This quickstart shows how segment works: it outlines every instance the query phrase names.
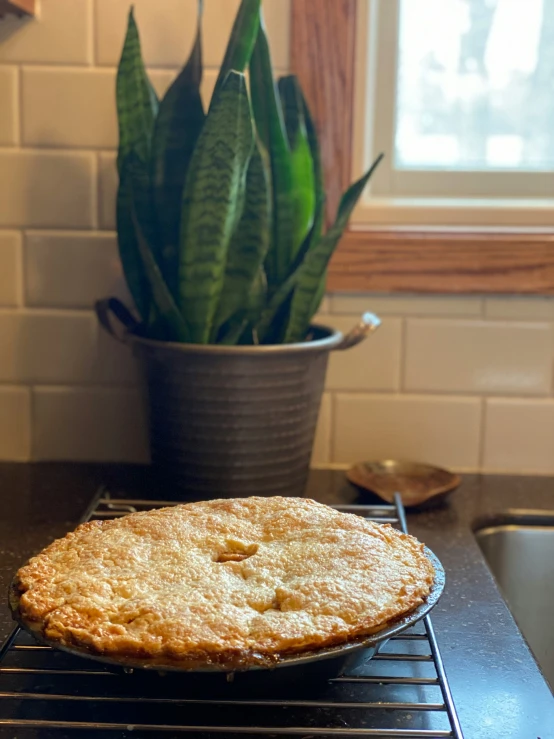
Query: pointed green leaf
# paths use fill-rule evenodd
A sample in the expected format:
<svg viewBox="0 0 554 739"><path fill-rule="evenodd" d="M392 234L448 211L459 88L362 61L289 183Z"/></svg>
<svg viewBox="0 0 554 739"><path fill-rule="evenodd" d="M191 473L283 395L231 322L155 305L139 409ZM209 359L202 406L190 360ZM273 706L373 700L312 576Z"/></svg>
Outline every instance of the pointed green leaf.
<svg viewBox="0 0 554 739"><path fill-rule="evenodd" d="M143 162L148 161L154 124L158 109L158 101L154 90L147 76L142 59L139 35L131 7L128 18L128 26L123 49L118 68L116 84L116 97L119 131L118 171L120 171L124 161L131 152L135 152Z"/></svg>
<svg viewBox="0 0 554 739"><path fill-rule="evenodd" d="M256 330L260 343L265 345L272 344L282 344L284 339L289 320L291 306L294 293L292 288L279 304L273 314L270 322L266 328L262 331L262 325L257 325Z"/></svg>
<svg viewBox="0 0 554 739"><path fill-rule="evenodd" d="M310 316L313 317L317 312L325 295L326 290L327 278L327 270L325 270L320 280L320 282L313 296L312 302L309 309Z"/></svg>
<svg viewBox="0 0 554 739"><path fill-rule="evenodd" d="M132 194L131 214L132 222L135 230L139 254L151 289L153 300L157 309L158 316L171 331L170 340L186 343L189 339L185 323L179 311L148 243L140 226L137 207Z"/></svg>
<svg viewBox="0 0 554 739"><path fill-rule="evenodd" d="M261 0L242 0L231 33L226 51L215 86L215 91L222 85L231 69L243 73L249 63L259 29Z"/></svg>
<svg viewBox="0 0 554 739"><path fill-rule="evenodd" d="M382 153L362 178L352 185L342 197L335 222L324 237L309 250L305 250L305 256L300 264L271 297L256 328L262 341L271 333L272 325L277 315L283 313L283 305L289 301L292 309L293 296L302 282L303 288L296 301L297 312L295 316L291 316L289 321L290 333L301 333L296 327L306 315L305 328L307 329L313 313L309 313L316 301L315 295L321 288L321 282L330 259L354 208L368 181L383 157ZM287 341L297 341L302 339L294 338Z"/></svg>
<svg viewBox="0 0 554 739"><path fill-rule="evenodd" d="M205 119L200 90L202 79L202 51L201 36L202 0L199 0L198 24L195 42L186 65L169 88L160 104L155 126L152 147L152 180L158 233L157 256L166 281L173 294L177 296L178 280L178 252L181 206L185 180L191 158Z"/></svg>
<svg viewBox="0 0 554 739"><path fill-rule="evenodd" d="M270 232L270 210L268 176L259 149L255 145L247 174L244 207L241 218L230 242L227 259L224 283L214 326L216 332L225 323L242 307L248 305L250 293L258 276L269 246Z"/></svg>
<svg viewBox="0 0 554 739"><path fill-rule="evenodd" d="M301 97L303 109L305 126L311 153L314 172L315 202L315 214L314 225L312 229L311 238L312 243L317 243L321 235L323 225L325 218L325 200L326 200L323 169L321 152L316 127L311 114L310 110L299 83L298 82L297 92Z"/></svg>
<svg viewBox="0 0 554 739"><path fill-rule="evenodd" d="M271 169L273 200L273 236L271 246L266 261L266 270L270 292L287 277L293 257L294 201L293 187L294 183L293 162L286 132L280 98L273 79L271 61L267 37L262 23L260 27L250 63L250 81L252 101L258 135L269 157Z"/></svg>
<svg viewBox="0 0 554 739"><path fill-rule="evenodd" d="M248 318L253 327L257 323L264 308L267 296L267 279L262 265L260 268L252 285L248 301Z"/></svg>
<svg viewBox="0 0 554 739"><path fill-rule="evenodd" d="M294 207L292 245L292 259L297 254L313 225L317 198L314 164L308 138L304 113L304 104L297 78L293 75L279 78L278 87L283 109L286 129L292 157L293 183L293 203Z"/></svg>
<svg viewBox="0 0 554 739"><path fill-rule="evenodd" d="M381 154L365 175L350 187L342 197L335 222L321 240L307 253L303 262L294 275L296 279L291 307L290 319L284 339L285 343L301 341L304 339L313 315L314 308L329 261L347 225L353 210L368 182L383 157Z"/></svg>
<svg viewBox="0 0 554 739"><path fill-rule="evenodd" d="M295 258L290 270L289 276L277 289L273 294L269 302L265 307L256 328L261 344L267 336L267 333L274 318L278 311L281 320L287 325L289 317L285 310L279 310L282 303L290 296L292 300L292 295L296 282L295 274L303 262L308 252L319 239L316 235L321 233L325 213L324 208L324 202L321 202L317 210L312 228Z"/></svg>
<svg viewBox="0 0 554 739"><path fill-rule="evenodd" d="M226 323L221 326L216 343L227 345L251 345L259 343L254 332L255 327L259 320L264 307L267 293L267 282L263 268L260 269L251 287L245 303Z"/></svg>
<svg viewBox="0 0 554 739"><path fill-rule="evenodd" d="M121 164L116 203L116 218L119 253L126 281L136 307L144 323L149 321L151 302L151 290L144 269L138 246L136 234L132 218L132 205L133 187L132 183L133 169L131 165L130 156ZM141 188L139 183L134 189Z"/></svg>
<svg viewBox="0 0 554 739"><path fill-rule="evenodd" d="M207 343L212 333L214 320L225 278L225 269L229 244L240 215L247 170L254 145L254 136L249 99L244 74L232 71L216 93L198 141L190 164L184 191L181 224L179 278L180 301L193 343Z"/></svg>

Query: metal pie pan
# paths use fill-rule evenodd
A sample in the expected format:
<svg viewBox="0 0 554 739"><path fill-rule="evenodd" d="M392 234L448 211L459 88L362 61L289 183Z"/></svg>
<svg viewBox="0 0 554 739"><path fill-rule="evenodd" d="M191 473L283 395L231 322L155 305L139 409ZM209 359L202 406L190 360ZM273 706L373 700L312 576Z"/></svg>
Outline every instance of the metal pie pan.
<svg viewBox="0 0 554 739"><path fill-rule="evenodd" d="M217 662L197 664L162 663L163 661L143 661L139 659L106 657L86 649L63 645L45 638L27 625L21 620L17 609L10 597L10 607L14 618L25 631L31 635L38 643L80 658L86 658L121 669L144 670L159 672L204 673L235 673L275 669L305 665L326 660L346 658L359 650L370 649L375 654L379 646L391 638L400 634L414 625L429 614L442 595L445 585L445 574L443 566L431 550L425 547L425 553L435 568L435 579L428 597L420 606L386 625L383 629L359 639L350 641L343 644L312 651L306 651L283 655L271 660L260 659L259 663L241 665ZM12 582L10 593L15 586Z"/></svg>

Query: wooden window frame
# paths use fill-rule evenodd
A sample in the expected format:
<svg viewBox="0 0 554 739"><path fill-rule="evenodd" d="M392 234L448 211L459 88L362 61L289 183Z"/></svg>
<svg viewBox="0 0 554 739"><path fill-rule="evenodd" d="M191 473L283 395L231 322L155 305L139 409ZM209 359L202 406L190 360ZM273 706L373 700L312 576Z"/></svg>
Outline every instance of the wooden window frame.
<svg viewBox="0 0 554 739"><path fill-rule="evenodd" d="M328 287L329 291L441 293L554 294L554 232L536 232L476 230L405 230L392 227L386 230L370 231L350 228L345 234L330 265ZM354 105L355 53L357 2L366 0L291 0L291 65L300 80L319 129L327 188L328 212L335 213L343 190L351 181Z"/></svg>

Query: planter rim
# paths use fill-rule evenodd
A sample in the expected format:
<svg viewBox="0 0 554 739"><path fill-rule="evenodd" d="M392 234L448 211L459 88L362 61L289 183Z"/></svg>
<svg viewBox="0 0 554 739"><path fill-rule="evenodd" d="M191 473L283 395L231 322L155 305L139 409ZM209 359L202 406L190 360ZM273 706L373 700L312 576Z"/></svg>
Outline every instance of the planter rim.
<svg viewBox="0 0 554 739"><path fill-rule="evenodd" d="M328 334L322 337L303 342L284 344L278 344L251 346L229 346L213 344L190 344L149 339L138 336L130 332L127 335L127 340L132 346L137 345L160 351L168 351L197 354L216 355L265 356L275 354L285 354L330 351L337 348L343 342L344 336L341 331L319 324L312 324L312 327Z"/></svg>

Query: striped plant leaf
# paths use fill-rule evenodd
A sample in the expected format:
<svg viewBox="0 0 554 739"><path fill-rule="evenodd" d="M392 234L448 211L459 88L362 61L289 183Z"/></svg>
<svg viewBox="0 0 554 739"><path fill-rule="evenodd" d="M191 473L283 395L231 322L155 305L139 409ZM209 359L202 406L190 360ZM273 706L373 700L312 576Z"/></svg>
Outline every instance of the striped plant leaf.
<svg viewBox="0 0 554 739"><path fill-rule="evenodd" d="M254 134L249 100L244 74L232 71L216 93L192 157L185 185L182 208L179 265L179 293L180 305L187 309L185 317L191 342L205 344L212 334L214 321L225 279L225 269L230 241L241 214L239 207L245 185L246 175L254 144Z"/></svg>
<svg viewBox="0 0 554 739"><path fill-rule="evenodd" d="M132 159L134 155L129 154L120 167L120 172L116 203L116 222L119 253L126 281L137 310L144 322L148 323L151 312L152 300L150 285L144 270L132 217L132 205L133 191L139 200L143 201L145 192L143 178L138 174L136 166L132 166ZM131 181L135 178L139 181L135 184ZM148 192L148 184L145 191ZM142 165L143 170L146 165Z"/></svg>
<svg viewBox="0 0 554 739"><path fill-rule="evenodd" d="M292 259L293 250L292 246L294 223L293 163L285 126L280 98L273 79L271 61L267 36L262 22L260 28L250 63L250 82L252 102L258 135L268 155L271 168L273 215L272 242L266 259L265 266L270 294L287 277Z"/></svg>
<svg viewBox="0 0 554 739"><path fill-rule="evenodd" d="M179 342L188 342L189 338L186 325L181 314L165 281L160 268L155 258L150 245L147 241L140 225L138 210L139 204L135 202L134 193L131 183L131 208L130 212L133 226L135 230L139 254L142 261L144 272L149 283L154 304L156 308L156 317L154 323L162 326L164 340L171 340Z"/></svg>
<svg viewBox="0 0 554 739"><path fill-rule="evenodd" d="M270 209L268 176L259 149L255 146L247 173L244 206L241 218L230 242L228 253L223 287L214 326L214 337L225 322L242 309L243 314L248 311L249 299L254 283L257 279L269 246L270 232Z"/></svg>
<svg viewBox="0 0 554 739"><path fill-rule="evenodd" d="M314 293L313 297L312 302L309 309L310 315L310 321L313 316L317 313L319 309L326 292L327 276L327 268L324 272L317 289Z"/></svg>
<svg viewBox="0 0 554 739"><path fill-rule="evenodd" d="M365 175L352 185L341 198L336 220L325 235L307 254L302 264L294 274L295 282L289 322L284 339L285 343L303 341L313 316L314 308L329 261L347 225L353 210L364 190L370 178L384 156L380 155Z"/></svg>
<svg viewBox="0 0 554 739"><path fill-rule="evenodd" d="M293 205L293 230L291 246L291 260L295 257L301 248L313 225L316 208L316 187L314 165L310 144L308 138L304 113L304 103L297 78L292 75L279 78L278 87L282 105L287 135L292 157L293 183L292 193Z"/></svg>
<svg viewBox="0 0 554 739"><path fill-rule="evenodd" d="M195 42L187 63L169 88L160 104L155 126L152 147L152 181L158 237L152 245L157 248L157 257L166 281L173 295L178 295L178 253L181 207L185 180L191 158L205 119L200 89L202 80L202 56L201 25L203 2L198 0L198 24Z"/></svg>
<svg viewBox="0 0 554 739"><path fill-rule="evenodd" d="M128 18L128 25L123 49L118 68L116 83L116 99L119 130L118 170L121 174L121 168L127 156L133 151L144 162L148 161L155 119L158 111L158 99L146 73L142 59L140 41L137 27L134 18L132 6Z"/></svg>
<svg viewBox="0 0 554 739"><path fill-rule="evenodd" d="M233 27L216 83L215 90L219 89L227 77L228 73L232 70L244 72L248 66L256 40L260 23L260 16L261 0L242 0Z"/></svg>
<svg viewBox="0 0 554 739"><path fill-rule="evenodd" d="M232 345L254 345L259 343L255 328L264 307L267 295L267 282L264 270L261 267L254 281L245 307L235 314L223 328L217 343Z"/></svg>
<svg viewBox="0 0 554 739"><path fill-rule="evenodd" d="M255 329L257 335L260 343L265 345L280 344L284 342L284 338L288 324L294 289L292 286L283 299L280 300L271 314L271 320L266 323L267 315L266 310L262 315L262 319Z"/></svg>
<svg viewBox="0 0 554 739"><path fill-rule="evenodd" d="M314 218L314 224L311 232L308 238L310 239L310 245L318 242L321 236L323 226L325 219L325 203L326 199L325 190L323 169L321 152L316 127L311 114L310 110L299 83L297 84L297 94L301 97L307 136L311 152L314 174L315 199Z"/></svg>

